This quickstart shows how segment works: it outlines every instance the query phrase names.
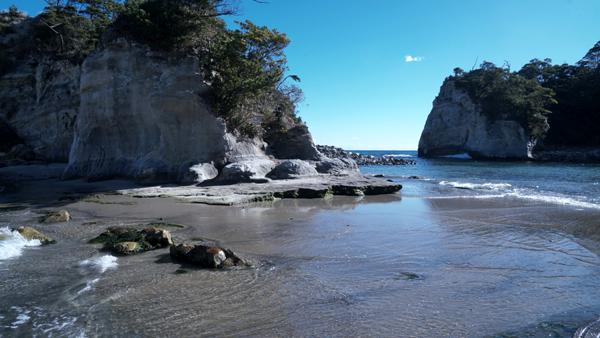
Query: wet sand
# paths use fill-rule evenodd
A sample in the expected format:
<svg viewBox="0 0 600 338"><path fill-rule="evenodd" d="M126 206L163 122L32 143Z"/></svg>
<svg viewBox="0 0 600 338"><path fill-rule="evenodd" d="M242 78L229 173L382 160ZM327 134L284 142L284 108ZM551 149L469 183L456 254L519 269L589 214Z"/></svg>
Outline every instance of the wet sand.
<svg viewBox="0 0 600 338"><path fill-rule="evenodd" d="M600 229L600 212L512 199L447 199L401 198L401 194L378 196L287 200L241 206L212 206L182 202L169 198L137 198L99 193L129 184L119 181L89 184L82 182L45 180L21 186L21 195L0 196L0 204L23 204L24 209L0 211L0 227L30 224L59 241L51 246L26 248L22 256L0 262L0 336L79 336L334 336L432 336L437 337L517 335L524 336L571 335L577 327L600 316L600 261L597 240ZM176 242L189 241L199 237L214 239L257 262L255 268L218 271L195 269L170 261L167 248L134 256L117 258L115 266L105 268L80 264L107 254L86 242L109 226L135 224L160 220L181 225L185 228L169 228ZM35 224L39 210L66 208L74 218L68 223L45 225ZM91 186L97 191L79 201L65 197L64 190L84 192Z"/></svg>

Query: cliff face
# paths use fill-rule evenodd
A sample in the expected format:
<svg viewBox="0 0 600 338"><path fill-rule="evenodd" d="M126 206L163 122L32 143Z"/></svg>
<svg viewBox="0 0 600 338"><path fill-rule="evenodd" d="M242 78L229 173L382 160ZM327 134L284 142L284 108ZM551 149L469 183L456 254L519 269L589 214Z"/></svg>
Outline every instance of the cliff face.
<svg viewBox="0 0 600 338"><path fill-rule="evenodd" d="M0 137L0 148L9 148L13 145L23 143L31 150L36 159L53 162L67 162L73 137L74 124L79 106L79 89L80 67L77 62L57 58L53 55L39 55L30 50L30 46L25 46L19 43L33 35L32 21L21 17L14 22L10 29L0 36L1 59L2 65L0 76L0 123L8 133ZM6 152L11 149L1 149Z"/></svg>
<svg viewBox="0 0 600 338"><path fill-rule="evenodd" d="M258 140L239 140L228 133L222 120L215 117L203 100L203 96L209 89L204 82L197 64L193 58L173 58L119 39L88 57L82 65L80 92L80 106L66 176L81 176L93 178L124 176L144 179L149 178L176 179L187 172L191 165L206 162L215 162L223 166L226 162L249 157L264 157L263 144Z"/></svg>
<svg viewBox="0 0 600 338"><path fill-rule="evenodd" d="M12 71L0 77L0 129L13 133L2 142L9 148L17 144L23 149L23 144L34 151L36 159L52 162L69 162L64 174L64 178L81 177L100 179L114 177L128 177L148 182L169 180L190 183L220 177L229 181L262 178L277 165L277 159L300 159L314 162L329 160L317 151L306 125L289 122L278 133L268 133L263 137L247 138L229 130L223 120L215 115L205 98L211 87L204 81L197 59L152 51L145 46L132 43L122 38L108 43L85 59L81 65L70 62L47 59L22 62Z"/></svg>
<svg viewBox="0 0 600 338"><path fill-rule="evenodd" d="M533 144L527 132L517 121L507 120L492 120L483 115L479 106L474 103L466 92L460 89L456 88L452 80L446 80L442 86L439 94L434 101L432 110L428 117L419 142L418 152L420 157L432 157L462 154L466 153L475 158L518 159L527 159L532 157L531 153Z"/></svg>
<svg viewBox="0 0 600 338"><path fill-rule="evenodd" d="M38 159L57 162L67 162L73 136L74 124L79 106L79 85L80 67L68 61L55 61L48 58L36 59L32 58L27 60L22 60L14 71L0 78L0 122L10 126L19 139L30 147Z"/></svg>

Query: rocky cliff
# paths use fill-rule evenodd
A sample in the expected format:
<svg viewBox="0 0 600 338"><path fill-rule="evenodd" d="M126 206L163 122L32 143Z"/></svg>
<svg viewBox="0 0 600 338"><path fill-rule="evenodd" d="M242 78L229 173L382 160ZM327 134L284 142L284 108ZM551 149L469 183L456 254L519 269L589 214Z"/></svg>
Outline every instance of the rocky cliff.
<svg viewBox="0 0 600 338"><path fill-rule="evenodd" d="M204 80L196 58L152 50L148 47L120 38L105 44L90 55L80 64L63 60L33 59L20 63L11 71L0 77L0 127L11 134L2 143L22 152L24 147L32 149L36 159L51 162L69 162L63 176L67 178L83 177L91 179L126 177L146 182L169 181L192 183L216 178L225 181L245 181L265 178L284 159L299 159L309 161L308 165L322 173L344 174L357 171L354 163L323 166L329 159L318 151L306 126L288 121L282 129L250 138L228 129L225 122L214 114L206 97L211 87ZM286 175L292 176L302 174L286 167Z"/></svg>
<svg viewBox="0 0 600 338"><path fill-rule="evenodd" d="M213 162L218 166L248 158L266 157L264 143L258 139L238 139L228 132L222 120L214 116L202 97L209 89L203 80L195 58L175 58L163 53L153 52L146 47L135 45L121 38L86 58L82 66L80 90L80 107L66 173L66 177L79 176L94 178L124 176L142 179L178 179L185 175L192 165Z"/></svg>
<svg viewBox="0 0 600 338"><path fill-rule="evenodd" d="M79 106L79 89L80 67L77 62L57 59L50 55L43 56L18 50L22 46L17 46L8 42L13 41L19 41L31 34L30 22L21 22L14 26L10 33L0 35L0 45L8 55L8 60L2 60L5 64L10 62L11 70L0 76L0 125L5 125L13 135L8 139L1 140L0 148L17 143L24 143L31 148L37 159L55 162L64 162L68 160L70 146L72 142L75 120Z"/></svg>
<svg viewBox="0 0 600 338"><path fill-rule="evenodd" d="M420 157L432 157L465 154L475 158L516 159L527 159L532 157L532 143L528 134L521 124L514 120L491 119L482 114L481 109L469 96L464 90L457 88L451 79L447 79L442 86L439 94L434 101L432 110L428 117L419 142L418 152Z"/></svg>

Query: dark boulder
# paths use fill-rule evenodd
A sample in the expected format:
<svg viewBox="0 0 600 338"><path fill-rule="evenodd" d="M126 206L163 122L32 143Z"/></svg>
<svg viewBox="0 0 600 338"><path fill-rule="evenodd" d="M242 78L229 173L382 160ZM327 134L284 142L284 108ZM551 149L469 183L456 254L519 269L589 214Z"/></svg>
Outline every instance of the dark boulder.
<svg viewBox="0 0 600 338"><path fill-rule="evenodd" d="M251 266L250 262L239 256L231 250L217 246L210 245L209 243L193 244L181 244L170 247L170 254L173 259L182 262L205 268L221 268L239 266Z"/></svg>
<svg viewBox="0 0 600 338"><path fill-rule="evenodd" d="M152 227L141 230L128 227L110 227L104 232L90 241L90 243L99 244L103 244L103 249L110 251L118 255L130 255L156 249L168 247L173 244L171 234L166 230Z"/></svg>
<svg viewBox="0 0 600 338"><path fill-rule="evenodd" d="M314 143L307 126L302 124L291 127L291 128L284 131L279 131L265 136L265 140L269 145L269 149L276 158L285 159L318 160L321 156Z"/></svg>

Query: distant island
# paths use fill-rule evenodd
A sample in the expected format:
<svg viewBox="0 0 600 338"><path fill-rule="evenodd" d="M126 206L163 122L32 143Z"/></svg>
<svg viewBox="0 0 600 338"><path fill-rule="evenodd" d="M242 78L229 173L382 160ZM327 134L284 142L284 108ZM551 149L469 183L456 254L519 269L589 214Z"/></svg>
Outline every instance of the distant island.
<svg viewBox="0 0 600 338"><path fill-rule="evenodd" d="M454 68L454 74L445 80L434 103L419 142L419 156L430 157L465 154L473 158L502 159L525 159L587 161L600 161L600 41L575 65L554 65L550 59L534 59L514 73L507 64L501 67L489 62L483 62L480 68L467 72L459 68Z"/></svg>

